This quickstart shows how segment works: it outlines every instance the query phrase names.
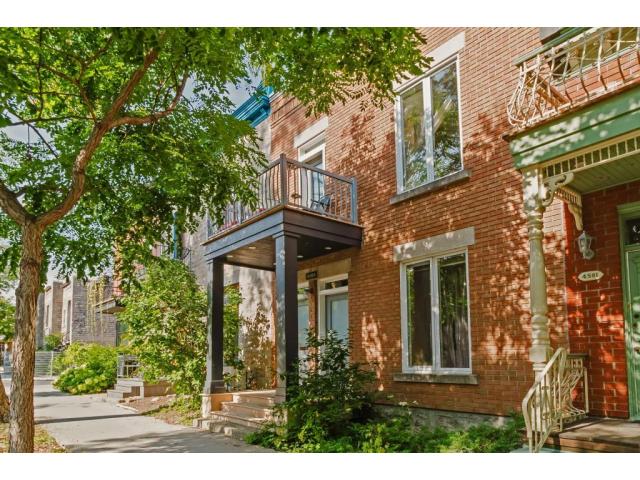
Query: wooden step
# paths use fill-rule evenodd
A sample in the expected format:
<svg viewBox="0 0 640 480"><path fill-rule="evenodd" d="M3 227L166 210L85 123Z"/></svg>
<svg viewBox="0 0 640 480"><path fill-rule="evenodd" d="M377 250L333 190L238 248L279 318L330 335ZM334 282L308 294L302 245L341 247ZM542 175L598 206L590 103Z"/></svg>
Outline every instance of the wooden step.
<svg viewBox="0 0 640 480"><path fill-rule="evenodd" d="M565 451L580 452L625 453L640 453L640 423L621 419L605 418L587 418L566 427L563 432L551 434L546 442L547 446Z"/></svg>

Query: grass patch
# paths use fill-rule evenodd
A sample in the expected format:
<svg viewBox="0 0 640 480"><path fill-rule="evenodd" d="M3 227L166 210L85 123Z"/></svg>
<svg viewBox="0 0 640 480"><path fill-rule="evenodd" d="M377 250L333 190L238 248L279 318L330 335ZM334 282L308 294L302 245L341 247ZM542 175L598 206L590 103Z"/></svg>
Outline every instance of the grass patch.
<svg viewBox="0 0 640 480"><path fill-rule="evenodd" d="M35 428L34 445L34 453L64 453L65 449L56 442L56 440L42 427L36 424ZM8 451L9 433L9 427L7 423L0 423L0 453L5 453Z"/></svg>

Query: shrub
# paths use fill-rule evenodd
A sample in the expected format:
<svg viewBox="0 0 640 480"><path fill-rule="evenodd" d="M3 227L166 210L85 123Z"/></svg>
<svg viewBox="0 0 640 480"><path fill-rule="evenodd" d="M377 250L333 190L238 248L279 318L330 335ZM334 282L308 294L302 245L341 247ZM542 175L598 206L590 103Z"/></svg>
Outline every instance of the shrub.
<svg viewBox="0 0 640 480"><path fill-rule="evenodd" d="M54 371L62 372L54 383L55 387L63 391L75 394L96 393L104 391L115 384L117 373L117 360L118 350L114 347L97 344L87 344L73 343L54 361Z"/></svg>
<svg viewBox="0 0 640 480"><path fill-rule="evenodd" d="M54 351L58 349L62 346L62 334L58 333L54 333L45 336L44 341L44 347L45 351Z"/></svg>
<svg viewBox="0 0 640 480"><path fill-rule="evenodd" d="M311 331L307 336L308 354L306 360L300 363L297 370L287 373L289 385L287 400L276 407L276 417L285 418L286 411L286 422L282 425L271 424L250 439L254 442L280 449L300 451L314 451L328 441L334 441L349 434L351 424L364 422L373 416L373 397L370 388L375 378L373 371L366 369L360 364L349 362L350 348L344 340L338 339L334 331L329 331L327 338L319 339Z"/></svg>
<svg viewBox="0 0 640 480"><path fill-rule="evenodd" d="M309 354L306 361L299 365L298 371L289 372L288 376L293 385L289 387L287 400L275 407L275 417L280 421L267 424L259 431L246 437L247 442L282 451L297 452L361 452L372 453L395 452L510 452L522 444L520 430L523 426L522 418L514 416L503 428L483 424L460 430L451 430L415 426L409 409L390 418L383 418L375 414L373 408L374 397L369 389L375 377L373 372L358 364L349 362L349 347L331 331L325 339L319 339L310 334L307 339Z"/></svg>

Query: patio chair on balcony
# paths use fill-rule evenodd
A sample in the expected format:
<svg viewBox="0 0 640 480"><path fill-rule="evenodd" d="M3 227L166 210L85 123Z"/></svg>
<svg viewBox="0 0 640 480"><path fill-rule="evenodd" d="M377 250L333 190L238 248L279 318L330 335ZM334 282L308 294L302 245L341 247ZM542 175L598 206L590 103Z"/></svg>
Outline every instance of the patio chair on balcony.
<svg viewBox="0 0 640 480"><path fill-rule="evenodd" d="M329 213L329 208L330 210L332 200L330 195L324 195L317 199L312 199L310 205L311 209L316 211L320 213Z"/></svg>

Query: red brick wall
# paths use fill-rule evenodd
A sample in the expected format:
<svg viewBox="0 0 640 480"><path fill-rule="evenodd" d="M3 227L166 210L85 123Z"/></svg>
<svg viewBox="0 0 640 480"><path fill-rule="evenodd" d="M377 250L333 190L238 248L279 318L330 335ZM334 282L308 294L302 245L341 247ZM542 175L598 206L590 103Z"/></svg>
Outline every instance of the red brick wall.
<svg viewBox="0 0 640 480"><path fill-rule="evenodd" d="M583 220L585 230L595 238L592 245L596 256L591 260L584 260L578 250L576 239L578 234L571 216L566 214L567 234L567 253L566 258L568 311L571 351L590 354L587 365L589 375L591 408L593 414L602 416L625 417L629 415L624 327L622 277L622 262L619 242L618 205L640 200L640 182L633 182L583 196ZM581 271L600 270L605 274L600 281L582 282L576 278Z"/></svg>
<svg viewBox="0 0 640 480"><path fill-rule="evenodd" d="M335 106L329 117L326 152L328 171L357 176L360 222L364 229L364 245L353 252L349 288L349 314L357 360L378 362L379 367L379 390L397 401L415 402L425 407L483 413L504 414L517 409L534 379L527 352L530 342L530 317L528 313L528 251L525 220L522 211L521 174L514 169L507 142L501 137L507 131L506 106L517 82L518 73L512 62L514 58L539 46L538 30L533 28L515 29L467 28L465 46L459 55L464 167L471 171L471 178L467 181L393 205L389 201L396 192L396 173L393 110L391 103L382 110L368 108L361 112L359 101ZM475 227L476 243L469 248L470 299L473 372L480 378L477 386L394 382L393 374L401 371L400 266L392 260L393 246L471 226ZM560 204L554 203L545 216L545 225L552 338L555 345L568 343L565 305L563 212ZM283 153L295 159L293 137L315 122L295 100L279 97L272 103L272 159ZM457 34L462 29L434 28L425 30L427 53Z"/></svg>

